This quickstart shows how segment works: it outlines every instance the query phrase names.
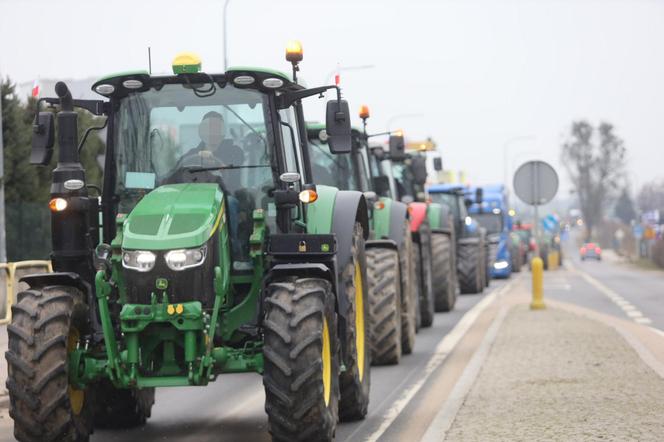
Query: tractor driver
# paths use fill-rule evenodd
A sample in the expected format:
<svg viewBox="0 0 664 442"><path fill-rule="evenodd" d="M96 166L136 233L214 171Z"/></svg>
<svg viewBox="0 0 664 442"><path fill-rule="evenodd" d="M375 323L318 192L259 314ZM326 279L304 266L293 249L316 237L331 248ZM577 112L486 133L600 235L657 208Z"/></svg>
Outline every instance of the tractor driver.
<svg viewBox="0 0 664 442"><path fill-rule="evenodd" d="M198 146L189 150L182 158L187 158L197 154L200 158L200 165L204 167L219 165L223 167L230 166L241 166L244 161L244 152L229 139L225 138L226 130L224 118L219 112L211 111L204 115L199 125L198 130L201 141ZM223 181L218 180L227 197L227 204L229 212L229 223L233 256L237 260L243 261L245 257L243 252L245 248L238 236L239 224L242 219L247 218L243 213L239 199L229 189L236 187L236 169L220 170L221 173L212 172L215 176L223 175Z"/></svg>

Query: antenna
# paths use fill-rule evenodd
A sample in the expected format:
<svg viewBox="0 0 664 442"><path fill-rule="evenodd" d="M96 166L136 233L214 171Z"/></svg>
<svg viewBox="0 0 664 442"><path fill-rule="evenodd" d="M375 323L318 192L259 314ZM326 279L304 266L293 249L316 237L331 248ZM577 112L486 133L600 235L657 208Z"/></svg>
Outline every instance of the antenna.
<svg viewBox="0 0 664 442"><path fill-rule="evenodd" d="M151 48L152 47L148 46L148 53L149 71L150 76L152 73L151 53Z"/></svg>

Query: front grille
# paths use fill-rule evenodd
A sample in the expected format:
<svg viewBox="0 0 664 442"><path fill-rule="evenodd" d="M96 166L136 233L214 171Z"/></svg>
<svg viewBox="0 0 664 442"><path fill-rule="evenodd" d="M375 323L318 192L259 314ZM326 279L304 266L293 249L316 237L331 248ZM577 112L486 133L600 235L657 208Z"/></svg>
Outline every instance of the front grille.
<svg viewBox="0 0 664 442"><path fill-rule="evenodd" d="M161 302L164 291L167 293L170 303L193 301L200 301L205 309L213 308L214 298L214 266L219 262L217 240L217 233L214 238L208 242L208 255L204 263L200 266L179 271L173 271L166 264L164 256L168 251L155 252L157 256L155 266L152 271L144 273L124 268L123 273L126 283L127 302L141 304L150 304L152 292L157 295L157 302ZM166 290L157 290L156 285L157 278L164 278L169 282Z"/></svg>

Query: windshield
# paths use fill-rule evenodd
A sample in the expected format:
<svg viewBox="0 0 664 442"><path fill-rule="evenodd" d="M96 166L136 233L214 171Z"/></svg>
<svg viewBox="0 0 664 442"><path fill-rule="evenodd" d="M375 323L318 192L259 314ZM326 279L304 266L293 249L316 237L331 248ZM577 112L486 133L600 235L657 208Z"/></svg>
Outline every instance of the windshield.
<svg viewBox="0 0 664 442"><path fill-rule="evenodd" d="M429 195L432 201L443 205L449 208L450 212L457 218L460 216L459 209L457 206L458 197L454 194L442 193L431 193Z"/></svg>
<svg viewBox="0 0 664 442"><path fill-rule="evenodd" d="M488 213L479 213L477 214L472 214L473 218L477 220L480 225L486 229L489 234L502 232L503 228L503 223L502 216L498 214Z"/></svg>
<svg viewBox="0 0 664 442"><path fill-rule="evenodd" d="M351 153L343 154L334 154L330 153L328 144L323 142L316 138L310 139L310 153L311 165L314 183L336 187L343 190L358 190L358 185L353 171Z"/></svg>
<svg viewBox="0 0 664 442"><path fill-rule="evenodd" d="M116 193L119 197L119 213L129 212L145 193L160 185L191 181L217 182L232 196L257 202L265 186L273 187L269 141L273 137L269 128L267 96L255 90L241 89L228 85L203 96L190 87L180 84L166 84L161 89L131 94L121 101L115 116Z"/></svg>
<svg viewBox="0 0 664 442"><path fill-rule="evenodd" d="M407 166L403 163L396 163L392 162L392 171L395 181L397 188L398 197L401 201L404 197L408 196L414 199L415 198L414 191L414 184L411 173Z"/></svg>

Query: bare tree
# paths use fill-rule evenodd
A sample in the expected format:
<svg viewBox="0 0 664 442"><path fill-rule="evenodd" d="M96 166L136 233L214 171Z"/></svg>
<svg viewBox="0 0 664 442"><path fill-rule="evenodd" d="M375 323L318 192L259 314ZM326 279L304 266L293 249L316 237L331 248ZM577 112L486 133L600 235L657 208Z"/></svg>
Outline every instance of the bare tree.
<svg viewBox="0 0 664 442"><path fill-rule="evenodd" d="M592 237L593 230L602 220L606 210L615 197L623 182L625 163L625 149L623 140L615 135L613 125L602 121L597 130L585 120L573 122L568 140L562 147L562 161L566 168L576 192L587 230L587 240Z"/></svg>
<svg viewBox="0 0 664 442"><path fill-rule="evenodd" d="M662 213L664 213L664 181L659 181L655 180L644 184L637 195L637 203L641 211L645 212L647 211L658 210Z"/></svg>

